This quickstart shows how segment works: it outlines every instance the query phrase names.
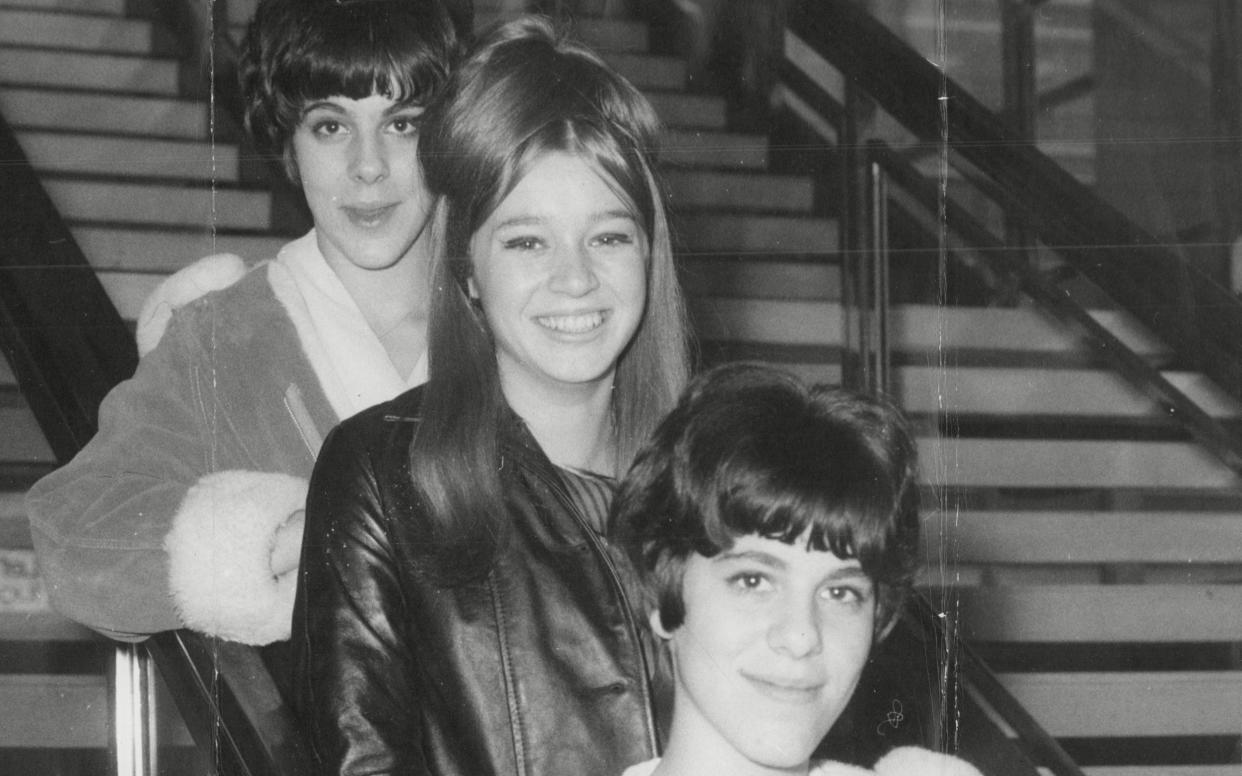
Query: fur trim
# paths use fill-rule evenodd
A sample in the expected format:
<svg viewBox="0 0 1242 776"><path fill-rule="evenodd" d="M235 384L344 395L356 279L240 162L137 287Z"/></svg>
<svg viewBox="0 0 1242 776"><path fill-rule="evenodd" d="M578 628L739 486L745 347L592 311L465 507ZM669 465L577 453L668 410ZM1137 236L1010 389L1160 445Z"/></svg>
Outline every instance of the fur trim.
<svg viewBox="0 0 1242 776"><path fill-rule="evenodd" d="M958 758L919 747L906 746L894 749L878 761L874 769L877 776L981 776L979 771L967 762Z"/></svg>
<svg viewBox="0 0 1242 776"><path fill-rule="evenodd" d="M206 257L184 267L163 280L144 301L137 320L136 339L140 357L154 349L160 340L175 310L209 293L232 285L246 273L246 265L238 255L224 253Z"/></svg>
<svg viewBox="0 0 1242 776"><path fill-rule="evenodd" d="M295 513L304 509L308 486L307 480L286 474L233 470L206 475L187 491L165 542L169 557L170 587L178 613L187 627L218 637L247 644L261 645L289 638L297 574L295 569L275 578L270 567L278 529Z"/></svg>

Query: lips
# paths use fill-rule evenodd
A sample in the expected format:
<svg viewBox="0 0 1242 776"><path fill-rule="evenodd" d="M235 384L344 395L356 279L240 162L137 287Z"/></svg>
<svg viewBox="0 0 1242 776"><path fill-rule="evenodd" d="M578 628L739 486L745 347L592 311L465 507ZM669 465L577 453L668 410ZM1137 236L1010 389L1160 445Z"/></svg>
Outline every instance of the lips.
<svg viewBox="0 0 1242 776"><path fill-rule="evenodd" d="M342 206L342 210L351 223L360 228L374 228L383 224L389 216L397 207L397 203L390 204L349 206Z"/></svg>
<svg viewBox="0 0 1242 776"><path fill-rule="evenodd" d="M778 702L799 704L815 702L819 698L823 683L808 679L789 678L785 677L743 674L748 681L763 695Z"/></svg>
<svg viewBox="0 0 1242 776"><path fill-rule="evenodd" d="M600 327L604 322L606 316L603 311L591 311L593 312L568 315L544 316L537 317L536 321L542 326L553 331L564 334L584 334Z"/></svg>

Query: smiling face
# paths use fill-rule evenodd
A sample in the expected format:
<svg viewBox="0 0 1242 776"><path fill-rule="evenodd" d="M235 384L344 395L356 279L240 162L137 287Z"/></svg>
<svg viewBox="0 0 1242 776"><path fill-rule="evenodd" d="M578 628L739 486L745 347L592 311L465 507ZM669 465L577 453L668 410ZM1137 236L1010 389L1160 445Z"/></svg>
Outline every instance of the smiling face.
<svg viewBox="0 0 1242 776"><path fill-rule="evenodd" d="M431 200L423 181L417 154L417 126L423 109L376 94L359 100L337 96L311 102L306 107L290 142L303 188L315 225L319 248L330 265L338 272L353 267L368 270L385 270L410 255L428 223Z"/></svg>
<svg viewBox="0 0 1242 776"><path fill-rule="evenodd" d="M472 276L468 289L479 301L495 341L499 376L506 395L545 398L568 391L596 391L610 388L617 361L635 333L642 318L646 297L647 237L622 199L606 184L594 167L575 155L556 152L540 157L477 231L471 241Z"/></svg>
<svg viewBox="0 0 1242 776"><path fill-rule="evenodd" d="M764 773L802 769L850 699L869 654L875 615L874 586L855 560L841 560L828 551L808 551L802 540L791 544L751 535L739 537L731 548L711 558L692 553L685 563L683 585L686 618L669 637L677 685L673 725L667 758L711 759L713 772L735 774ZM660 631L658 613L652 613L653 627Z"/></svg>

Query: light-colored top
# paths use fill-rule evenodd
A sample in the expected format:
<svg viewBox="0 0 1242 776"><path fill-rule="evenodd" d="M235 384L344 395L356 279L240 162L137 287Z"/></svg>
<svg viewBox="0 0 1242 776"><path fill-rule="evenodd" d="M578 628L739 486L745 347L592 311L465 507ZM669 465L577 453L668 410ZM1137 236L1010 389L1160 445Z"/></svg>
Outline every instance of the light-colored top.
<svg viewBox="0 0 1242 776"><path fill-rule="evenodd" d="M813 763L808 776L982 776L978 770L964 760L918 747L899 747L881 758L872 769L826 760ZM657 758L627 768L621 776L650 776L661 761Z"/></svg>
<svg viewBox="0 0 1242 776"><path fill-rule="evenodd" d="M426 351L408 376L399 375L383 345L346 289L319 250L315 230L285 245L268 268L268 281L292 320L304 350L329 401L339 418L344 419L425 382L427 378Z"/></svg>

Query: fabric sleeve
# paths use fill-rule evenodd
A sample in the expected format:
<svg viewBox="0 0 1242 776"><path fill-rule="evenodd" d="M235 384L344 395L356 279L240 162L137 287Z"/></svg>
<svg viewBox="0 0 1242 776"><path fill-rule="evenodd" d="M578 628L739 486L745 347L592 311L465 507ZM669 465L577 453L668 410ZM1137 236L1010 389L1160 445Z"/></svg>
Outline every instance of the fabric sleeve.
<svg viewBox="0 0 1242 776"><path fill-rule="evenodd" d="M70 463L36 483L27 496L27 509L41 574L52 604L67 616L115 639L130 640L185 625L170 587L170 560L165 543L190 490L229 457L223 450L228 418L209 393L211 361L193 336L192 321L178 314L158 347L141 360L134 376L116 387L100 405L98 433ZM235 531L200 531L192 550L209 558L259 552L249 565L264 562L272 544L254 541L239 543ZM283 502L280 513L269 515L268 524L277 526L290 516ZM197 518L215 523L217 512L199 510ZM286 594L285 620L287 624L291 596ZM221 601L221 608L230 609L230 601Z"/></svg>
<svg viewBox="0 0 1242 776"><path fill-rule="evenodd" d="M423 755L416 669L408 641L403 590L373 463L362 451L363 443L350 444L349 421L328 435L312 476L295 609L292 644L295 668L295 705L307 728L322 774L429 774Z"/></svg>

